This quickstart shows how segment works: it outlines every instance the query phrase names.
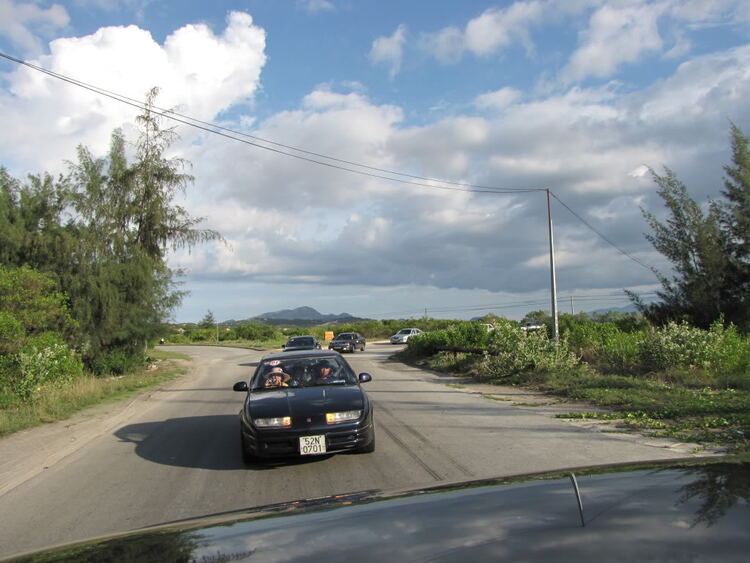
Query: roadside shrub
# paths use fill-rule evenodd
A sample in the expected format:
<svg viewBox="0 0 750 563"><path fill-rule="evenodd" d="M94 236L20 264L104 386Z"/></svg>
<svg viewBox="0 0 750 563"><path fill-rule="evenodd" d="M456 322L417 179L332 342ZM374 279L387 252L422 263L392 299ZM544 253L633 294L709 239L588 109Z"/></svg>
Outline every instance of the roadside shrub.
<svg viewBox="0 0 750 563"><path fill-rule="evenodd" d="M123 349L114 349L102 352L93 359L90 365L91 372L96 376L115 375L122 375L127 373L131 373L143 367L145 363L145 356L141 353L131 353Z"/></svg>
<svg viewBox="0 0 750 563"><path fill-rule="evenodd" d="M463 322L446 329L446 333L448 341L448 345L454 346L473 347L486 347L489 342L489 336L493 331L488 331L486 327L482 324L474 322Z"/></svg>
<svg viewBox="0 0 750 563"><path fill-rule="evenodd" d="M190 344L191 342L190 338L187 335L179 333L175 333L169 335L166 339L168 343L173 344Z"/></svg>
<svg viewBox="0 0 750 563"><path fill-rule="evenodd" d="M722 372L747 371L749 361L748 342L738 335L734 326L724 327L721 321L715 321L708 331L693 327L684 322L679 324L672 322L659 329L653 329L647 332L640 345L640 355L643 368L650 371L667 371L676 368L701 369L714 376Z"/></svg>
<svg viewBox="0 0 750 563"><path fill-rule="evenodd" d="M74 354L61 340L58 334L47 332L32 338L27 343L15 356L15 362L7 361L1 368L6 371L14 370L10 379L12 392L24 400L30 399L41 390L44 385L69 383L83 375L83 365L81 359Z"/></svg>
<svg viewBox="0 0 750 563"><path fill-rule="evenodd" d="M549 339L545 331L534 331L526 333L522 331L517 327L504 324L496 327L492 334L490 346L498 355L486 357L486 376L490 379L503 378L525 372L564 369L570 369L578 363L578 359L570 350L565 339L561 340L557 343Z"/></svg>
<svg viewBox="0 0 750 563"><path fill-rule="evenodd" d="M445 346L450 345L450 336L447 330L436 330L438 331L424 332L415 336L411 336L407 342L407 346L402 353L409 357L425 357L430 356L436 353L439 346Z"/></svg>
<svg viewBox="0 0 750 563"><path fill-rule="evenodd" d="M594 366L600 371L607 374L638 375L642 370L640 352L640 347L644 337L644 332L625 332L617 330L601 343L597 351Z"/></svg>
<svg viewBox="0 0 750 563"><path fill-rule="evenodd" d="M189 337L193 342L214 341L216 340L216 329L212 327L210 328L202 328L193 330L189 332Z"/></svg>
<svg viewBox="0 0 750 563"><path fill-rule="evenodd" d="M256 341L264 341L282 337L281 336L281 331L273 326L258 324L246 324L235 327L235 331L238 337L245 340Z"/></svg>
<svg viewBox="0 0 750 563"><path fill-rule="evenodd" d="M607 342L621 332L615 324L610 322L584 322L572 326L566 334L567 339L571 348L582 354L586 353L593 354Z"/></svg>

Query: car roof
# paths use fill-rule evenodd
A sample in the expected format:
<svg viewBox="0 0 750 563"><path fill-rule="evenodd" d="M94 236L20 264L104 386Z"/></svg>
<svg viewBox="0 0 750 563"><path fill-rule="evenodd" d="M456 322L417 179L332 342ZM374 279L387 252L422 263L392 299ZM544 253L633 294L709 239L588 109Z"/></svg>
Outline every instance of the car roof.
<svg viewBox="0 0 750 563"><path fill-rule="evenodd" d="M277 359L282 360L287 360L291 358L306 357L317 358L336 357L343 358L338 352L331 350L294 350L296 351L282 352L275 352L265 355L261 358L261 362Z"/></svg>

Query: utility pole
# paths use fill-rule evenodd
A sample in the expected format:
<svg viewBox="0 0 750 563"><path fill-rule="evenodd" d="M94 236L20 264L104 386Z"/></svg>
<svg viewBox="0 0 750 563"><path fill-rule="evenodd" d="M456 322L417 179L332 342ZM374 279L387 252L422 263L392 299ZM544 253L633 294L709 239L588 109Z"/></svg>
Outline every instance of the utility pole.
<svg viewBox="0 0 750 563"><path fill-rule="evenodd" d="M546 189L547 212L548 218L549 247L550 257L551 298L552 326L552 339L558 341L558 321L557 300L556 296L557 292L555 266L554 249L553 228L551 214L550 190Z"/></svg>

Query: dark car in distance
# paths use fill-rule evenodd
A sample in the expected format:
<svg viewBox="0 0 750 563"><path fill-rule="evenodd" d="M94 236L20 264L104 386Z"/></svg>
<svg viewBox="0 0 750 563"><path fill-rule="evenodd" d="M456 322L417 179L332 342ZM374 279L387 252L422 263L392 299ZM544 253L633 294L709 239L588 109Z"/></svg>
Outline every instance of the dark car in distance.
<svg viewBox="0 0 750 563"><path fill-rule="evenodd" d="M240 416L241 455L246 463L253 463L262 458L290 457L348 452L369 453L375 450L375 436L373 424L373 406L360 384L371 381L372 377L367 373L356 374L345 359L337 352L313 350L270 354L263 357L249 382L239 381L233 386L234 391L247 392Z"/></svg>
<svg viewBox="0 0 750 563"><path fill-rule="evenodd" d="M315 336L309 335L301 336L290 337L287 342L287 343L282 346L285 351L310 350L321 349L321 345Z"/></svg>
<svg viewBox="0 0 750 563"><path fill-rule="evenodd" d="M329 343L328 350L335 350L341 352L353 352L358 349L364 352L366 345L366 338L359 333L355 332L346 332L336 335L335 338Z"/></svg>

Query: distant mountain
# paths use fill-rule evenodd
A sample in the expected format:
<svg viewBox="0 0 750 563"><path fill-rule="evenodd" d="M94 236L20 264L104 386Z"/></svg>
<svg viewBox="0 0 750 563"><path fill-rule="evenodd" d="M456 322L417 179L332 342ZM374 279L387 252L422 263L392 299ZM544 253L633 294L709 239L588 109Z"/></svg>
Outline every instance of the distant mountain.
<svg viewBox="0 0 750 563"><path fill-rule="evenodd" d="M253 318L267 320L284 320L288 321L293 320L315 321L321 323L342 320L347 320L355 317L347 313L333 314L322 314L313 308L304 306L293 309L287 309L279 311L263 313Z"/></svg>
<svg viewBox="0 0 750 563"><path fill-rule="evenodd" d="M344 312L337 314L322 314L313 308L307 306L295 308L263 313L254 317L243 320L234 320L224 321L219 324L226 326L234 326L252 323L274 325L304 326L308 327L317 325L351 323L367 320L367 319L356 317Z"/></svg>

